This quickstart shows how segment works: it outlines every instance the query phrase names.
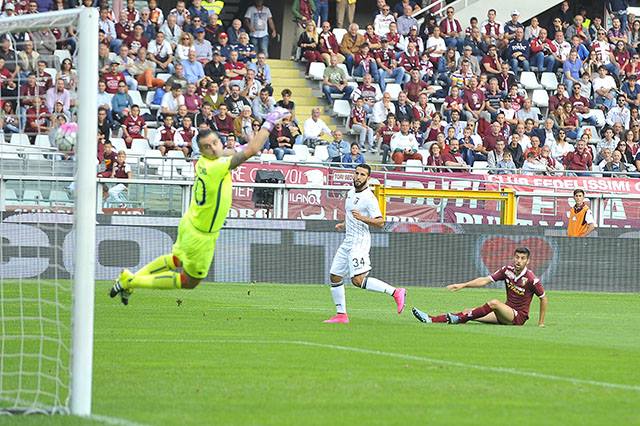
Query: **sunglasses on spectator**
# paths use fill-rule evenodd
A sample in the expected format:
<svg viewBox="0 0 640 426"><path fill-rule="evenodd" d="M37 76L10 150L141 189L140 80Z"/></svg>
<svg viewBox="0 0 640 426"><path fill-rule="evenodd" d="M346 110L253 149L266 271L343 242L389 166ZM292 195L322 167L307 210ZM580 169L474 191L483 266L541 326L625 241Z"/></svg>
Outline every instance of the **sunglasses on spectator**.
<svg viewBox="0 0 640 426"><path fill-rule="evenodd" d="M251 125L254 127L260 127L260 124L259 123L255 123Z"/></svg>

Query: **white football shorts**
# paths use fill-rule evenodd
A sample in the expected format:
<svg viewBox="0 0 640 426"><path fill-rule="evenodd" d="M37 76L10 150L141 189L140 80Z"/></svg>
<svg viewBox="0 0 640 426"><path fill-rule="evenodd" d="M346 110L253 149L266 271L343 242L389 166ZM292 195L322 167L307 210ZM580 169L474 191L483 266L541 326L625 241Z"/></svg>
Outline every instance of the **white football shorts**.
<svg viewBox="0 0 640 426"><path fill-rule="evenodd" d="M348 275L350 278L368 272L372 269L369 254L369 247L349 247L342 244L338 249L333 259L330 271L331 274L343 277Z"/></svg>

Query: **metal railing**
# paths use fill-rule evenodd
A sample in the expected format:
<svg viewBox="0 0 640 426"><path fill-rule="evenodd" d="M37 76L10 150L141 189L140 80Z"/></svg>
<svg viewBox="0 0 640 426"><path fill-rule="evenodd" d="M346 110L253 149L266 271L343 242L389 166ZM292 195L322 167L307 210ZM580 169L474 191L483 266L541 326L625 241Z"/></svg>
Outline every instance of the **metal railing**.
<svg viewBox="0 0 640 426"><path fill-rule="evenodd" d="M330 191L336 193L344 193L351 189L351 185L315 185L293 184L274 184L242 182L233 183L233 188L260 189L274 189L274 195L270 218L275 219L289 219L289 208L291 191ZM97 214L103 213L100 187L104 184L116 184L126 182L127 185L160 186L164 191L168 188L179 188L180 198L179 203L180 209L175 213L182 214L187 210L191 200L191 193L192 181L175 181L144 179L135 179L129 180L98 178L98 203ZM640 203L640 196L629 194L615 194L590 191L588 196L594 217L599 227L611 227L606 220L615 220L611 207L607 207L611 201L621 201L626 200ZM41 182L51 184L69 184L75 180L71 177L39 176L18 176L0 175L0 212L6 211L8 206L5 198L7 182ZM563 213L557 205L565 205L554 202L559 199L568 200L573 196L570 192L554 192L545 188L545 190L527 191L516 191L516 206L523 201L538 201L546 198L553 200L553 217ZM440 222L445 223L444 208L447 203L441 203L438 207L440 211ZM490 182L495 185L497 191L508 188L508 184L497 182ZM388 178L385 182L391 186L397 186L398 182ZM456 178L442 177L443 180L455 181ZM455 189L455 183L451 182L448 187ZM518 184L520 188L532 185ZM140 204L144 207L144 202Z"/></svg>

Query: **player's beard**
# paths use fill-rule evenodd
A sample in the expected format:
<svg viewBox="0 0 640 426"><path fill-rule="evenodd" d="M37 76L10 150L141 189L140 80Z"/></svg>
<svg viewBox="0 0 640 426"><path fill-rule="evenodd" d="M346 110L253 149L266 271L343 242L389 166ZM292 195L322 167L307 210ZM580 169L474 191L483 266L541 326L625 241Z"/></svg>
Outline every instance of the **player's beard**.
<svg viewBox="0 0 640 426"><path fill-rule="evenodd" d="M355 179L353 183L354 185L354 189L355 187L356 192L359 192L363 190L367 185L368 181L366 179L362 184L358 185L358 184Z"/></svg>

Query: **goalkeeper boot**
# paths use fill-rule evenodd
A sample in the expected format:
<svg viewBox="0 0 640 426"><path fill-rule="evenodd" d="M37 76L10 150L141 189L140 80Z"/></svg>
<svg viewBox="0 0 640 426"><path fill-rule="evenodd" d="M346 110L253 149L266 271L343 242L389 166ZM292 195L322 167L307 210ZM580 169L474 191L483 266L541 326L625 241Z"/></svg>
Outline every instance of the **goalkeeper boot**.
<svg viewBox="0 0 640 426"><path fill-rule="evenodd" d="M452 313L448 313L446 314L447 322L450 324L457 324L460 322L460 318L459 316Z"/></svg>
<svg viewBox="0 0 640 426"><path fill-rule="evenodd" d="M126 283L134 276L131 272L124 268L120 275L111 289L109 294L111 298L113 298L120 294L121 301L124 306L128 305L130 296L134 291L125 287L125 283Z"/></svg>
<svg viewBox="0 0 640 426"><path fill-rule="evenodd" d="M349 323L349 319L347 314L345 313L337 313L336 315L322 322L327 323L345 323L343 324Z"/></svg>
<svg viewBox="0 0 640 426"><path fill-rule="evenodd" d="M414 307L413 306L412 311L414 317L423 323L432 323L431 317L429 315L422 311Z"/></svg>
<svg viewBox="0 0 640 426"><path fill-rule="evenodd" d="M405 306L406 290L405 288L398 288L393 292L393 297L397 305L397 311L400 315L403 311Z"/></svg>

